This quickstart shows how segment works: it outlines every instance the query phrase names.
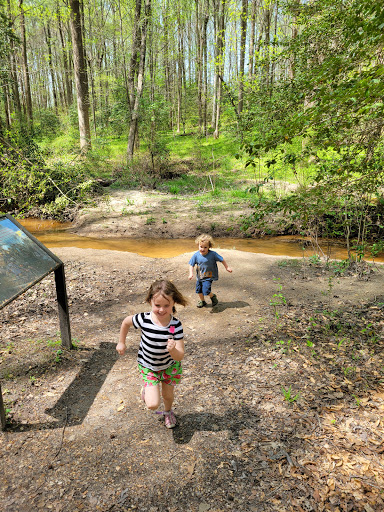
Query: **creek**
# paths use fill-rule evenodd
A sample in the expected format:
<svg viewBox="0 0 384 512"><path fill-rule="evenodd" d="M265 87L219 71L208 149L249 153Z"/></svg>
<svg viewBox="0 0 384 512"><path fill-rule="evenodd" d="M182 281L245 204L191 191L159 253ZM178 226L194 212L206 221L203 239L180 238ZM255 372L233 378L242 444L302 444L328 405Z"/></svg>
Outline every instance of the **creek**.
<svg viewBox="0 0 384 512"><path fill-rule="evenodd" d="M48 220L27 218L18 220L25 228L48 248L59 247L70 247L111 250L136 253L142 256L154 258L169 258L197 250L193 239L185 238L181 239L113 238L101 238L80 236L70 232L71 224ZM315 253L308 240L302 237L286 236L274 236L252 239L246 238L242 239L236 238L215 238L215 249L234 249L242 251L279 256L304 257L312 257ZM331 259L347 259L347 252L344 247L337 245L329 245L324 240L321 246L325 254L330 254ZM384 262L384 253L374 261Z"/></svg>

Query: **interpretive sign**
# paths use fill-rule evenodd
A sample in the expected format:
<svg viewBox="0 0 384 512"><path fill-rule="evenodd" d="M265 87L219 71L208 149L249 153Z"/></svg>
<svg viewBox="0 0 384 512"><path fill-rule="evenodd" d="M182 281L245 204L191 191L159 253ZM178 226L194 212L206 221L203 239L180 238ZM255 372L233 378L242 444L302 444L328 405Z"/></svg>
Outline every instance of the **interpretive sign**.
<svg viewBox="0 0 384 512"><path fill-rule="evenodd" d="M19 295L38 282L51 272L60 266L61 261L46 248L36 239L26 232L22 226L9 216L0 217L0 309Z"/></svg>
<svg viewBox="0 0 384 512"><path fill-rule="evenodd" d="M72 348L69 318L68 303L65 282L64 265L62 261L48 249L9 214L0 215L0 310L24 292L39 282L51 272L55 272L55 280L61 335L62 345L67 348ZM5 427L5 420L0 387L0 416L2 427Z"/></svg>

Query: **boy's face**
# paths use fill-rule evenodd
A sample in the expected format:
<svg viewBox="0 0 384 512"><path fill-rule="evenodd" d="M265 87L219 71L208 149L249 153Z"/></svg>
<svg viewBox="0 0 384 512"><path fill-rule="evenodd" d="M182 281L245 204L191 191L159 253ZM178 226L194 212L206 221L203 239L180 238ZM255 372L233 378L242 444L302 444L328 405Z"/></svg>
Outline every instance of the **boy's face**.
<svg viewBox="0 0 384 512"><path fill-rule="evenodd" d="M209 250L209 242L207 241L200 241L199 244L199 251L203 256L207 254Z"/></svg>

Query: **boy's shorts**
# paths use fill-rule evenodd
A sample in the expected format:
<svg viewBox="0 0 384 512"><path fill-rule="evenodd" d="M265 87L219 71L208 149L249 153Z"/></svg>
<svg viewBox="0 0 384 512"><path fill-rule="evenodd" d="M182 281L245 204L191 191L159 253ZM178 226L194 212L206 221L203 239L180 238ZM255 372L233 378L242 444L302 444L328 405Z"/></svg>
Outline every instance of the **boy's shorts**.
<svg viewBox="0 0 384 512"><path fill-rule="evenodd" d="M197 280L196 283L196 294L201 293L205 296L208 296L211 292L211 287L213 280L211 279L206 279L204 280Z"/></svg>
<svg viewBox="0 0 384 512"><path fill-rule="evenodd" d="M144 382L144 387L149 386L154 386L162 382L169 385L175 385L179 383L181 378L182 372L182 366L180 361L176 361L173 365L164 370L156 371L150 369L142 366L143 365L138 365L142 378Z"/></svg>

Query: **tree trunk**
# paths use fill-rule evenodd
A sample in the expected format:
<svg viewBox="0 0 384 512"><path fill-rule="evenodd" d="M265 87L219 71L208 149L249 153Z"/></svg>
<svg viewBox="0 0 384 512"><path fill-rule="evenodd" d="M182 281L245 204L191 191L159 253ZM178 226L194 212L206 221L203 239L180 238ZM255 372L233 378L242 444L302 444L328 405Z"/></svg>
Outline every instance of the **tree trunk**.
<svg viewBox="0 0 384 512"><path fill-rule="evenodd" d="M221 110L222 81L223 77L224 65L225 35L225 4L226 0L219 0L218 32L217 33L217 47L218 49L216 66L217 82L217 96L216 101L215 124L214 137L216 140L219 136L219 130Z"/></svg>
<svg viewBox="0 0 384 512"><path fill-rule="evenodd" d="M90 88L90 96L92 99L91 109L92 113L93 128L94 132L94 136L97 137L97 128L96 119L97 101L96 93L95 78L95 74L93 66L93 62L91 58L88 61L88 68L87 66Z"/></svg>
<svg viewBox="0 0 384 512"><path fill-rule="evenodd" d="M33 128L33 119L32 100L30 86L30 79L28 65L26 40L25 21L23 4L23 0L19 0L20 22L21 33L22 49L22 58L24 81L25 105L26 109L28 127L31 129Z"/></svg>
<svg viewBox="0 0 384 512"><path fill-rule="evenodd" d="M48 51L48 63L51 80L51 84L54 102L54 107L57 115L58 111L58 105L56 89L56 83L53 69L52 58L51 32L50 28L49 23L49 21L46 27L44 25L44 30Z"/></svg>
<svg viewBox="0 0 384 512"><path fill-rule="evenodd" d="M130 64L128 77L129 97L130 108L132 109L135 101L135 78L138 72L140 50L141 34L141 26L140 26L142 6L142 0L136 0L135 16L134 21L133 33L132 38L132 47Z"/></svg>
<svg viewBox="0 0 384 512"><path fill-rule="evenodd" d="M169 35L168 18L167 14L169 9L168 0L167 1L165 6L164 27L164 61L163 65L164 69L165 81L165 92L166 102L169 107L169 128L173 131L173 115L172 94L171 75L169 53Z"/></svg>
<svg viewBox="0 0 384 512"><path fill-rule="evenodd" d="M272 59L271 69L270 78L271 89L270 90L270 94L272 94L272 90L275 80L276 68L276 64L275 59ZM278 0L277 0L276 5L274 24L274 43L278 42L277 41L277 37L278 19Z"/></svg>
<svg viewBox="0 0 384 512"><path fill-rule="evenodd" d="M294 79L295 77L295 70L294 57L292 54L289 59L288 66L288 75L290 79ZM297 17L295 13L292 24L292 40L294 40L297 38L298 32ZM300 0L298 0L297 4L299 5L300 4Z"/></svg>
<svg viewBox="0 0 384 512"><path fill-rule="evenodd" d="M3 85L2 87L4 92L3 95L4 104L5 122L5 127L8 132L11 128L11 117L10 100L9 87L7 83L3 81ZM1 132L2 136L4 134L4 130L2 128Z"/></svg>
<svg viewBox="0 0 384 512"><path fill-rule="evenodd" d="M240 55L239 72L238 80L239 80L238 108L238 114L241 114L243 107L244 83L245 56L246 44L247 17L248 5L248 0L242 0L241 25Z"/></svg>
<svg viewBox="0 0 384 512"><path fill-rule="evenodd" d="M183 37L181 24L178 18L178 44L179 52L178 50L177 69L177 133L180 134L183 115L183 74L182 70L183 66L182 61L183 61L182 42Z"/></svg>
<svg viewBox="0 0 384 512"><path fill-rule="evenodd" d="M207 27L209 19L209 0L205 0L205 9L203 26L202 41L203 68L203 83L202 92L203 122L203 126L204 136L207 136L207 105L208 83L208 60L207 37Z"/></svg>
<svg viewBox="0 0 384 512"><path fill-rule="evenodd" d="M214 77L213 90L212 107L212 111L211 126L212 130L215 130L216 110L218 85L219 81L217 72L218 50L218 45L214 43L214 62L215 66ZM213 0L214 4L213 7L214 37L214 41L217 42L218 36L218 17L217 0Z"/></svg>
<svg viewBox="0 0 384 512"><path fill-rule="evenodd" d="M8 58L10 78L11 87L12 93L9 99L10 103L13 98L13 105L16 112L17 118L21 126L22 123L22 108L19 91L18 85L17 70L15 60L14 46L15 48L14 38L10 38L10 48L11 50L8 54ZM8 10L9 28L13 33L13 21L11 21L11 9L10 0L8 0L7 5Z"/></svg>
<svg viewBox="0 0 384 512"><path fill-rule="evenodd" d="M151 112L150 135L150 139L153 144L156 137L156 114L154 106L155 101L156 97L155 93L156 81L156 66L155 64L156 60L153 45L152 34L152 30L149 36L149 46L150 50L149 57L149 64L150 86L150 92Z"/></svg>
<svg viewBox="0 0 384 512"><path fill-rule="evenodd" d="M63 32L63 28L62 21L60 15L59 9L57 9L58 25L61 44L62 49L63 67L64 80L63 81L63 86L65 93L65 102L68 109L71 106L73 101L73 97L72 84L70 79L71 75L69 60L67 49Z"/></svg>
<svg viewBox="0 0 384 512"><path fill-rule="evenodd" d="M121 2L118 0L119 23L120 33L120 45L122 53L122 74L123 74L125 90L127 103L129 110L131 109L130 96L130 85L129 78L127 72L126 55L124 37L124 32L123 28L124 24L123 21L123 17L121 9ZM119 69L118 66L115 66L115 74L116 72L115 78L118 79L118 73Z"/></svg>
<svg viewBox="0 0 384 512"><path fill-rule="evenodd" d="M249 56L248 75L249 81L252 81L254 74L255 40L256 16L256 4L257 0L252 0L250 20L250 26L249 49Z"/></svg>
<svg viewBox="0 0 384 512"><path fill-rule="evenodd" d="M265 22L264 27L265 31L264 50L264 60L265 64L264 71L264 80L265 86L268 91L270 83L270 41L271 19L271 9L268 4L265 11Z"/></svg>
<svg viewBox="0 0 384 512"><path fill-rule="evenodd" d="M73 51L73 58L77 98L78 114L80 137L80 149L85 152L91 147L91 138L89 116L89 92L88 79L84 55L84 50L82 30L80 4L80 0L69 0L70 6L70 23Z"/></svg>
<svg viewBox="0 0 384 512"><path fill-rule="evenodd" d="M9 60L9 65L11 81L12 93L13 102L15 111L20 124L22 123L22 108L19 91L18 85L17 74L16 66L14 56L13 54L9 54L8 58Z"/></svg>
<svg viewBox="0 0 384 512"><path fill-rule="evenodd" d="M198 127L198 131L201 135L203 122L202 117L202 46L203 46L202 42L201 29L200 0L195 0L196 11L195 15L196 43L196 72L197 92L198 114L199 122Z"/></svg>
<svg viewBox="0 0 384 512"><path fill-rule="evenodd" d="M128 142L127 155L129 159L133 158L135 140L138 126L139 104L142 96L144 84L144 76L146 51L147 33L149 20L151 13L151 0L145 0L144 12L140 12L139 18L141 23L141 28L140 32L141 34L140 43L138 48L134 47L133 50L134 55L138 55L137 78L137 83L134 98L134 103L131 105L130 120ZM137 0L136 7L139 3L141 9L141 1Z"/></svg>

